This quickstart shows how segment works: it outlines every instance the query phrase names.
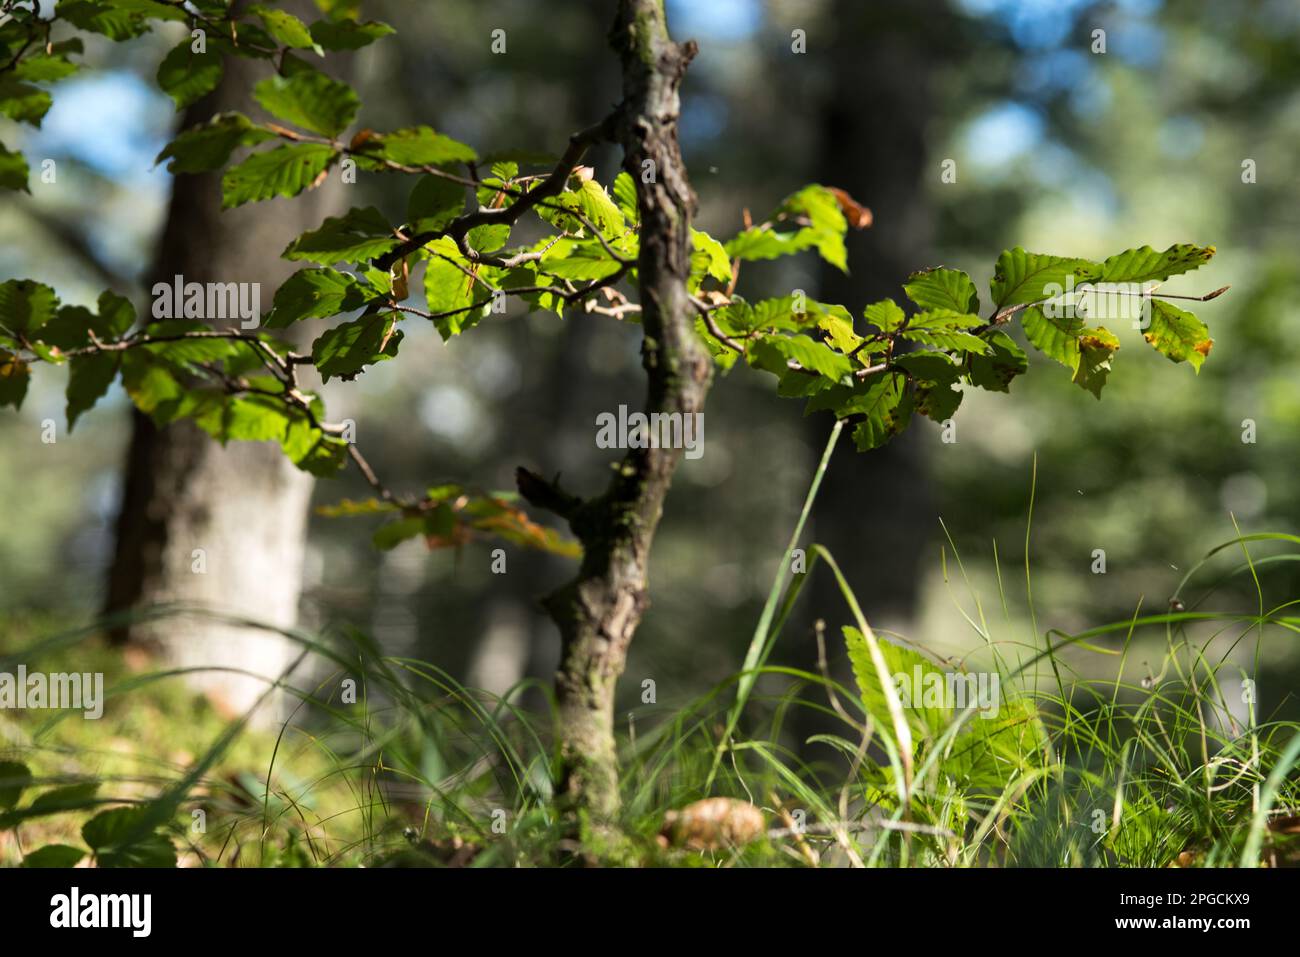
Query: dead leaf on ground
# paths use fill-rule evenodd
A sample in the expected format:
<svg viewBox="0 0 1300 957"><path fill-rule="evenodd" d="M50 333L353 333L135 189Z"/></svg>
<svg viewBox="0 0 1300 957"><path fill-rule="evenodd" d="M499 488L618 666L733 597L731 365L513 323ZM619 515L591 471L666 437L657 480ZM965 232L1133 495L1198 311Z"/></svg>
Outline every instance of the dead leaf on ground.
<svg viewBox="0 0 1300 957"><path fill-rule="evenodd" d="M753 804L733 798L715 797L694 802L679 810L667 812L661 832L662 843L694 850L710 850L747 844L765 833L766 826L762 812Z"/></svg>

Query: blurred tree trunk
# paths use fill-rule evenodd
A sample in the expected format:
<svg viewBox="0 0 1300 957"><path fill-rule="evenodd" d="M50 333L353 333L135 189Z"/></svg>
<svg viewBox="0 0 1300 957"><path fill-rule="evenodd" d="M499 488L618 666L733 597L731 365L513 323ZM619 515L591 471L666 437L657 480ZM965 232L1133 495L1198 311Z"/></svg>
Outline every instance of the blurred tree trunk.
<svg viewBox="0 0 1300 957"><path fill-rule="evenodd" d="M274 443L233 442L224 448L190 423L179 422L160 429L139 411L135 413L108 587L108 613L164 603L204 606L282 628L296 624L305 550L306 517L312 477L295 469ZM222 212L219 173L177 176L150 284L182 274L186 281L259 283L263 312L280 284L295 268L279 256L291 239L338 210L342 189L336 172L323 187L292 200L279 199ZM270 631L220 623L193 616L125 625L112 631L113 641L148 647L176 666L212 666L243 669L273 680L281 675L295 652L290 642ZM225 77L217 90L185 111L183 129L228 109L250 110L252 85L269 73L265 63L228 57ZM238 712L250 707L267 684L247 675L214 670L193 678L225 712Z"/></svg>
<svg viewBox="0 0 1300 957"><path fill-rule="evenodd" d="M828 302L842 303L859 317L865 304L887 297L902 299L901 285L909 273L927 265L931 219L923 192L923 179L930 174L924 134L929 115L933 52L927 38L940 27L945 8L941 0L879 0L870 4L836 0L829 20L839 26L831 45L831 81L823 114L818 181L844 189L874 212L873 227L848 234L849 275L823 266L818 296ZM831 550L872 624L895 628L909 621L917 599L922 548L930 535L933 506L923 449L933 438L923 429L911 430L879 450L857 453L846 430L826 475L814 510L812 538ZM830 574L819 574L811 584L810 617L826 617L832 627L846 616L844 600ZM807 441L819 457L830 428L824 417L811 417ZM803 664L815 661L815 647L804 646Z"/></svg>

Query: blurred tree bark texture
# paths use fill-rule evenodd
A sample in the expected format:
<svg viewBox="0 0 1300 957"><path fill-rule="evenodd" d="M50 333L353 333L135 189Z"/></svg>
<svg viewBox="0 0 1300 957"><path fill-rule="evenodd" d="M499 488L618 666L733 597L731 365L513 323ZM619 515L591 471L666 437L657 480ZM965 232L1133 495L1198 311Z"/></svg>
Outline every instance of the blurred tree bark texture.
<svg viewBox="0 0 1300 957"><path fill-rule="evenodd" d="M296 625L304 562L306 520L313 479L293 466L275 444L234 442L224 447L187 421L161 428L135 410L107 595L108 613L163 604L201 606L280 629ZM279 256L293 238L341 210L343 188L336 171L320 188L292 200L279 199L222 212L219 173L177 176L150 283L183 275L186 281L260 283L261 307L266 310L277 287L295 268ZM238 669L253 675L216 669L191 677L226 714L245 711L288 666L295 652L291 642L272 631L190 615L171 616L114 627L110 638L149 649L174 666ZM226 59L224 79L216 90L186 110L183 129L225 110L253 111L251 87L268 73L264 63L235 57ZM272 720L274 706L262 710L260 720Z"/></svg>
<svg viewBox="0 0 1300 957"><path fill-rule="evenodd" d="M544 12L550 33L540 39L529 32L538 21L538 10L481 0L445 0L436 18L408 17L409 0L386 0L365 13L402 26L397 35L383 42L402 48L387 66L383 108L392 110L391 125L409 124L411 117L474 142L485 153L529 143L558 154L569 133L605 117L617 95L620 70L607 39L613 5L585 0L548 0ZM488 449L463 467L478 474L509 477L520 463L536 464L544 475L580 475L600 462L588 424L621 381L611 373L604 382L589 365L588 353L600 318L574 315L554 327L554 317L525 318L514 304L507 320L455 344L459 363L473 367L490 343L511 355L528 356L510 386L491 396L491 414L502 426ZM420 609L425 619L435 619L438 627L423 629L419 653L478 688L501 694L526 677L549 679L555 672L560 650L557 630L537 605L541 584L571 572L569 561L526 550L510 550L509 573L494 579L486 595L439 588L437 602ZM584 162L609 183L622 158L612 144L597 144ZM487 39L496 27L509 32L509 56L494 55ZM545 706L545 693L539 685L530 692L537 707Z"/></svg>
<svg viewBox="0 0 1300 957"><path fill-rule="evenodd" d="M829 96L822 113L822 138L816 171L817 181L842 188L873 211L873 226L847 235L849 275L823 265L818 295L825 301L843 304L859 314L865 304L887 297L901 299L901 285L909 273L928 264L932 220L922 184L929 173L924 127L931 113L932 38L946 11L944 0L877 0L871 3L835 0L829 20L837 26L832 42ZM911 617L918 598L920 558L932 530L933 499L923 447L933 438L924 430L912 430L870 454L857 453L846 433L834 455L815 506L811 539L829 548L871 622L882 627L899 627ZM846 613L844 599L830 574L818 574L811 583L810 617L825 617L833 630ZM811 417L806 441L819 456L830 429L824 417ZM816 663L816 645L801 643L803 666Z"/></svg>

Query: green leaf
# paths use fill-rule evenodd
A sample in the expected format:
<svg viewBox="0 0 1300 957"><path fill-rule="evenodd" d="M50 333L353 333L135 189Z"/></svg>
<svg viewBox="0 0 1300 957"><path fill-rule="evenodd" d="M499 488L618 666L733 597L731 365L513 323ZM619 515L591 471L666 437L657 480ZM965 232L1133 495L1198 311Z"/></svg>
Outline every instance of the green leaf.
<svg viewBox="0 0 1300 957"><path fill-rule="evenodd" d="M1111 361L1120 344L1118 338L1102 326L1095 329L1085 329L1078 342L1080 352L1078 365L1073 378L1074 382L1094 394L1100 400L1102 389L1111 370Z"/></svg>
<svg viewBox="0 0 1300 957"><path fill-rule="evenodd" d="M254 96L261 107L279 119L327 137L336 137L353 122L360 105L359 97L350 86L315 70L302 70L288 77L274 76L260 81L254 88Z"/></svg>
<svg viewBox="0 0 1300 957"><path fill-rule="evenodd" d="M816 327L827 333L827 340L834 349L847 355L858 349L865 340L854 331L852 319L845 311L841 313L828 311L821 314L817 320ZM858 351L859 358L863 356L863 351Z"/></svg>
<svg viewBox="0 0 1300 957"><path fill-rule="evenodd" d="M880 330L887 333L893 332L901 326L906 318L905 313L892 299L886 299L867 305L864 310L864 316L867 321Z"/></svg>
<svg viewBox="0 0 1300 957"><path fill-rule="evenodd" d="M40 329L40 339L46 344L64 352L92 345L91 333L102 342L110 342L120 340L136 321L135 308L128 299L106 290L99 296L97 316L83 306L62 306L53 318Z"/></svg>
<svg viewBox="0 0 1300 957"><path fill-rule="evenodd" d="M73 37L68 39L52 43L49 48L49 52L53 55L62 56L71 54L80 55L84 53L84 44L80 37Z"/></svg>
<svg viewBox="0 0 1300 957"><path fill-rule="evenodd" d="M723 245L703 231L692 229L691 233L694 252L692 256L692 275L696 288L706 274L724 285L730 282L732 278L731 264Z"/></svg>
<svg viewBox="0 0 1300 957"><path fill-rule="evenodd" d="M168 837L160 833L151 833L129 843L122 843L130 836L147 812L148 808L124 807L104 811L84 823L81 836L94 851L97 864L101 867L174 867L176 863L175 849Z"/></svg>
<svg viewBox="0 0 1300 957"><path fill-rule="evenodd" d="M396 326L399 316L393 312L381 315L368 315L328 330L313 343L312 350L313 363L326 383L331 377L352 378L367 366L396 356L403 334Z"/></svg>
<svg viewBox="0 0 1300 957"><path fill-rule="evenodd" d="M453 313L449 315L439 315L433 321L444 341L475 325L481 317L482 309L473 307L475 303L484 300L474 298L474 285L467 275L446 257L456 258L455 243L441 238L427 248L440 254L429 260L423 279L428 310L432 314Z"/></svg>
<svg viewBox="0 0 1300 957"><path fill-rule="evenodd" d="M466 187L449 179L431 174L425 174L418 180L409 197L406 218L412 230L418 233L440 230L464 211L466 198Z"/></svg>
<svg viewBox="0 0 1300 957"><path fill-rule="evenodd" d="M831 191L822 186L812 185L787 198L775 215L775 224L747 228L724 245L729 257L745 260L767 260L813 248L817 249L822 258L843 271L847 271L844 237L847 227L839 202Z"/></svg>
<svg viewBox="0 0 1300 957"><path fill-rule="evenodd" d="M1003 331L994 329L983 336L990 349L986 355L968 354L967 359L968 374L971 382L978 387L992 391L1009 392L1010 382L1017 376L1026 372L1028 368L1027 356L1014 340Z"/></svg>
<svg viewBox="0 0 1300 957"><path fill-rule="evenodd" d="M74 74L78 71L78 66L63 57L40 54L24 58L12 71L12 75L18 79L36 82L56 82Z"/></svg>
<svg viewBox="0 0 1300 957"><path fill-rule="evenodd" d="M803 335L785 336L773 335L760 340L751 346L748 357L751 364L782 376L789 369L788 362L792 360L804 368L835 382L851 374L853 367L849 359L826 345Z"/></svg>
<svg viewBox="0 0 1300 957"><path fill-rule="evenodd" d="M577 197L579 209L605 238L615 238L627 228L623 214L600 183L593 179L582 181L572 195ZM692 238L701 237L712 242L707 236L692 229ZM714 243L725 261L725 254L719 245ZM700 249L698 242L694 248ZM709 268L714 268L712 261Z"/></svg>
<svg viewBox="0 0 1300 957"><path fill-rule="evenodd" d="M137 11L124 4L114 4L90 0L60 0L57 9L58 18L64 20L82 30L103 35L114 41L121 41L135 37L149 31L150 27Z"/></svg>
<svg viewBox="0 0 1300 957"><path fill-rule="evenodd" d="M186 22L188 13L177 5L170 4L164 0L112 0L107 5L115 9L136 17L143 21L151 19L175 22ZM145 22L146 30L151 25Z"/></svg>
<svg viewBox="0 0 1300 957"><path fill-rule="evenodd" d="M334 475L347 462L349 444L341 438L325 434L311 423L304 415L299 414L290 421L282 442L283 451L298 468L316 476L327 477ZM318 421L324 416L323 406L317 399L313 399L310 406Z"/></svg>
<svg viewBox="0 0 1300 957"><path fill-rule="evenodd" d="M470 229L466 236L466 241L471 248L481 253L492 253L502 248L509 239L511 228L509 224L501 223L497 224L484 224Z"/></svg>
<svg viewBox="0 0 1300 957"><path fill-rule="evenodd" d="M550 245L538 265L541 272L556 277L575 280L593 280L607 278L620 270L620 266L597 241L582 241L562 238Z"/></svg>
<svg viewBox="0 0 1300 957"><path fill-rule="evenodd" d="M146 348L128 350L123 357L122 371L123 385L134 404L142 412L152 417L157 425L170 421L169 410L181 397L184 390L171 371L164 363L156 361L154 356Z"/></svg>
<svg viewBox="0 0 1300 957"><path fill-rule="evenodd" d="M952 388L961 375L961 367L944 353L917 351L896 357L893 364L909 373L916 384L914 403L917 411L935 421L942 422L952 416L960 405L963 393Z"/></svg>
<svg viewBox="0 0 1300 957"><path fill-rule="evenodd" d="M382 213L374 207L352 208L343 217L328 217L318 229L305 233L293 241L282 254L288 260L304 260L329 265L340 262L357 263L369 261L389 251L398 244L393 227Z"/></svg>
<svg viewBox="0 0 1300 957"><path fill-rule="evenodd" d="M273 396L261 395L226 397L221 403L212 405L207 416L195 416L195 422L224 444L229 441L283 441L289 426L291 411L283 401Z"/></svg>
<svg viewBox="0 0 1300 957"><path fill-rule="evenodd" d="M335 21L323 20L312 23L310 27L310 35L317 45L323 49L333 51L356 50L396 31L386 23L375 21L358 22L346 19Z"/></svg>
<svg viewBox="0 0 1300 957"><path fill-rule="evenodd" d="M499 279L499 287L505 290L533 289L539 287L548 287L546 277L540 275L534 263L527 263L509 271ZM562 316L567 305L563 298L555 293L544 291L540 292L513 292L515 298L525 303L532 309L540 309L552 312L558 316Z"/></svg>
<svg viewBox="0 0 1300 957"><path fill-rule="evenodd" d="M635 225L639 223L639 209L635 182L630 174L625 171L620 171L616 177L613 186L613 193L614 201L622 213L626 221Z"/></svg>
<svg viewBox="0 0 1300 957"><path fill-rule="evenodd" d="M403 166L439 166L449 163L474 161L478 156L469 146L436 132L428 126L419 126L372 137L356 151L357 158L368 157L377 158Z"/></svg>
<svg viewBox="0 0 1300 957"><path fill-rule="evenodd" d="M27 868L72 868L83 859L86 853L83 849L68 845L60 844L50 844L39 848L25 855L20 866Z"/></svg>
<svg viewBox="0 0 1300 957"><path fill-rule="evenodd" d="M373 498L361 500L344 499L333 505L320 506L315 509L316 514L331 518L365 516L395 512L400 510L400 506L394 502Z"/></svg>
<svg viewBox="0 0 1300 957"><path fill-rule="evenodd" d="M809 225L802 231L809 234L808 242L816 248L823 259L842 271L847 272L847 254L844 243L847 224L839 201L828 188L818 185L809 185L785 200L778 215L793 217L800 222L806 221Z"/></svg>
<svg viewBox="0 0 1300 957"><path fill-rule="evenodd" d="M860 451L868 451L882 446L905 429L910 419L912 409L910 399L903 386L903 377L887 373L876 380L870 381L867 389L844 407L842 415L862 414L866 418L857 424L853 432L855 447Z"/></svg>
<svg viewBox="0 0 1300 957"><path fill-rule="evenodd" d="M0 809L6 809L13 808L17 803L23 791L31 785L33 776L29 768L21 763L10 761L0 761Z"/></svg>
<svg viewBox="0 0 1300 957"><path fill-rule="evenodd" d="M13 353L0 348L0 408L11 405L16 409L20 408L25 397L30 379L30 371L27 363Z"/></svg>
<svg viewBox="0 0 1300 957"><path fill-rule="evenodd" d="M47 91L11 78L0 77L0 114L18 122L23 122L39 127L44 116L52 105L52 98Z"/></svg>
<svg viewBox="0 0 1300 957"><path fill-rule="evenodd" d="M895 357L892 365L908 373L913 379L951 384L956 382L961 374L961 370L957 363L945 353L930 351L912 351Z"/></svg>
<svg viewBox="0 0 1300 957"><path fill-rule="evenodd" d="M917 385L914 403L916 411L936 422L943 423L952 417L960 406L963 396L963 392L943 383L922 383Z"/></svg>
<svg viewBox="0 0 1300 957"><path fill-rule="evenodd" d="M12 279L0 284L0 329L16 334L30 335L35 333L55 315L58 305L58 300L54 290L47 285L30 280L16 280Z"/></svg>
<svg viewBox="0 0 1300 957"><path fill-rule="evenodd" d="M1174 362L1188 361L1197 373L1210 352L1213 342L1209 335L1208 327L1198 317L1163 300L1151 299L1151 323L1144 333L1144 339L1158 351Z"/></svg>
<svg viewBox="0 0 1300 957"><path fill-rule="evenodd" d="M119 355L112 353L100 353L75 357L71 360L69 378L66 393L67 402L66 411L69 433L72 431L78 418L93 407L101 397L107 393L117 374L119 366Z"/></svg>
<svg viewBox="0 0 1300 957"><path fill-rule="evenodd" d="M373 537L373 545L382 550L390 550L406 540L425 534L426 528L424 517L408 517L382 525L375 533Z"/></svg>
<svg viewBox="0 0 1300 957"><path fill-rule="evenodd" d="M0 188L26 192L30 192L28 185L29 173L29 168L25 158L22 153L9 151L0 143Z"/></svg>
<svg viewBox="0 0 1300 957"><path fill-rule="evenodd" d="M244 353L247 347L227 339L213 337L183 339L167 342L153 343L130 350L131 354L143 352L183 367L232 359ZM211 331L211 326L199 321L166 320L146 325L144 332L151 336L175 335L190 332Z"/></svg>
<svg viewBox="0 0 1300 957"><path fill-rule="evenodd" d="M901 705L916 746L937 739L951 721L953 713L946 700L947 676L938 666L918 652L886 640L879 640L878 645ZM855 681L861 695L863 707L880 727L893 727L885 690L871 657L866 639L858 629L844 625L843 631Z"/></svg>
<svg viewBox="0 0 1300 957"><path fill-rule="evenodd" d="M591 179L579 182L576 188L567 190L537 206L538 215L545 221L563 232L590 237L593 228L608 240L616 240L626 231L626 225L622 212L597 181ZM479 192L481 205L489 205L502 183L489 180ZM582 214L583 219L567 214L566 209Z"/></svg>
<svg viewBox="0 0 1300 957"><path fill-rule="evenodd" d="M321 54L320 48L305 23L295 16L284 11L269 8L262 5L255 5L249 8L249 12L258 16L262 21L268 33L280 44L295 49L312 49Z"/></svg>
<svg viewBox="0 0 1300 957"><path fill-rule="evenodd" d="M267 328L284 328L298 321L311 318L327 318L360 308L367 302L365 287L353 276L328 267L319 269L306 269L296 272L276 291L272 308L263 325Z"/></svg>
<svg viewBox="0 0 1300 957"><path fill-rule="evenodd" d="M923 310L930 309L946 310L966 314L978 314L979 308L978 294L974 283L966 272L943 268L934 268L913 273L903 287L910 299Z"/></svg>
<svg viewBox="0 0 1300 957"><path fill-rule="evenodd" d="M1021 246L1001 253L990 286L994 302L999 310L1016 305L1038 302L1063 293L1069 276L1073 276L1075 286L1094 281L1101 275L1101 265L1083 259L1059 257L1026 252Z"/></svg>
<svg viewBox="0 0 1300 957"><path fill-rule="evenodd" d="M207 122L181 133L165 148L160 152L155 162L169 161L168 170L173 173L199 173L218 169L226 164L236 147L256 145L267 140L276 138L272 133L256 126L242 114L230 112L217 115Z"/></svg>
<svg viewBox="0 0 1300 957"><path fill-rule="evenodd" d="M942 765L944 773L971 787L986 787L1000 792L1012 781L1031 768L1041 766L1043 748L1049 739L1032 701L1025 697L1015 697L1000 701L997 715L986 716L977 710L965 723L955 741L951 744Z"/></svg>
<svg viewBox="0 0 1300 957"><path fill-rule="evenodd" d="M770 260L802 251L812 247L816 242L816 235L811 230L802 230L794 232L779 232L768 227L752 227L741 232L726 243L724 248L730 257L748 261Z"/></svg>
<svg viewBox="0 0 1300 957"><path fill-rule="evenodd" d="M100 294L97 301L98 315L95 326L97 333L108 339L121 339L136 321L136 311L130 299L107 290Z"/></svg>
<svg viewBox="0 0 1300 957"><path fill-rule="evenodd" d="M216 88L224 73L222 55L214 49L195 54L192 50L192 41L187 38L169 52L160 65L157 74L157 81L161 89L170 95L180 109L184 109Z"/></svg>
<svg viewBox="0 0 1300 957"><path fill-rule="evenodd" d="M1102 273L1097 281L1101 283L1141 283L1167 280L1171 276L1195 270L1213 257L1216 251L1214 246L1200 247L1188 244L1175 244L1159 253L1149 246L1131 249L1106 259L1102 264Z"/></svg>
<svg viewBox="0 0 1300 957"><path fill-rule="evenodd" d="M331 22L339 22L358 19L360 12L361 0L316 0L316 5Z"/></svg>
<svg viewBox="0 0 1300 957"><path fill-rule="evenodd" d="M1039 351L1073 371L1077 369L1079 362L1079 350L1078 339L1084 328L1084 320L1076 314L1074 309L1064 304L1055 304L1051 310L1036 306L1025 309L1022 314L1022 325L1028 339ZM1056 314L1048 316L1048 311Z"/></svg>
<svg viewBox="0 0 1300 957"><path fill-rule="evenodd" d="M34 815L45 815L65 812L69 810L81 810L91 805L94 800L99 786L97 782L85 782L56 788L42 793L34 798L29 807L23 810Z"/></svg>
<svg viewBox="0 0 1300 957"><path fill-rule="evenodd" d="M330 166L337 154L330 145L305 143L283 146L253 155L225 173L222 180L223 196L223 208L237 207L247 202L265 200L277 196L294 196L316 183Z"/></svg>
<svg viewBox="0 0 1300 957"><path fill-rule="evenodd" d="M904 338L943 349L950 349L983 354L989 352L989 346L982 339L965 330L977 328L983 324L978 316L956 312L952 310L937 308L916 314L910 318L900 333Z"/></svg>

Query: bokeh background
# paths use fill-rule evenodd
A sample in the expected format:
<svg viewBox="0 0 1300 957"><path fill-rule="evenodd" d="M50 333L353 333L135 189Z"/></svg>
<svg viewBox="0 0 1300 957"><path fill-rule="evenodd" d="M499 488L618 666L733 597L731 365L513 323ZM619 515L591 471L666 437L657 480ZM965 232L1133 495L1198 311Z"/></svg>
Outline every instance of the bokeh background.
<svg viewBox="0 0 1300 957"><path fill-rule="evenodd" d="M723 239L809 181L844 188L874 211L874 226L849 236L849 276L802 258L744 267L750 298L801 288L851 309L894 295L910 270L941 264L970 271L984 291L999 251L1010 246L1097 259L1136 245L1216 244L1216 259L1166 289L1195 295L1231 283L1232 292L1195 310L1210 324L1216 346L1199 376L1146 348L1135 330L1120 330L1123 345L1102 401L1072 384L1064 371L1037 353L1009 396L969 391L957 416L957 442L945 445L927 420L885 451L859 456L847 440L835 455L807 537L832 549L872 622L947 656L979 645L977 601L998 641L1034 643L1024 578L1031 567L1037 628L1074 631L1165 607L1184 574L1209 549L1243 531L1297 532L1300 449L1300 183L1300 6L1287 0L1083 2L1079 0L676 0L668 5L676 36L700 40L682 107L683 148L701 204L700 226ZM391 487L412 491L448 480L506 489L521 463L588 493L603 487L610 454L593 446L595 414L642 400L638 328L597 316L527 316L513 310L444 345L431 327L408 321L401 357L326 395L344 403L372 463ZM737 670L831 423L775 396L770 377L741 368L718 381L708 405L705 455L679 470L652 562L652 606L634 646L623 691L628 711L669 710ZM400 29L355 58L363 124L380 129L425 122L486 152L519 145L559 153L570 132L601 118L618 96L617 64L604 43L610 5L582 0L375 0L362 10ZM29 276L54 284L65 302L91 302L106 285L147 303L147 279L166 216L172 180L153 160L179 123L173 105L152 83L158 62L179 37L154 34L128 44L88 43L89 70L56 88L55 105L39 131L5 131L5 140L59 164L59 183L0 207L0 277ZM512 551L508 575L491 575L487 544L431 553L415 541L383 554L370 549L370 520L310 518L301 620L313 630L359 628L391 652L429 659L471 684L501 691L525 676L549 677L558 655L558 637L534 601L570 573L565 559ZM130 430L129 402L116 390L68 436L42 444L41 420L63 421L64 370L38 373L21 414L0 414L0 628L50 629L86 621L102 609ZM805 668L815 660L811 620L847 621L836 589L815 581L775 655ZM1295 642L1270 632L1259 675L1264 714L1289 713L1300 661ZM390 210L398 222L409 183L364 174L346 200ZM1300 569L1282 561L1259 570L1270 605L1300 597ZM1214 609L1251 612L1259 599L1237 578L1206 599ZM368 493L351 471L314 489L317 506ZM609 183L619 160L611 151L595 156L596 176ZM643 678L657 681L657 704L640 702ZM492 30L506 30L507 53L491 53ZM1226 572L1243 559L1238 548L1213 567ZM1094 549L1106 550L1106 574L1093 574ZM1242 420L1255 421L1256 442L1242 442ZM806 32L806 52L792 52L793 30Z"/></svg>

